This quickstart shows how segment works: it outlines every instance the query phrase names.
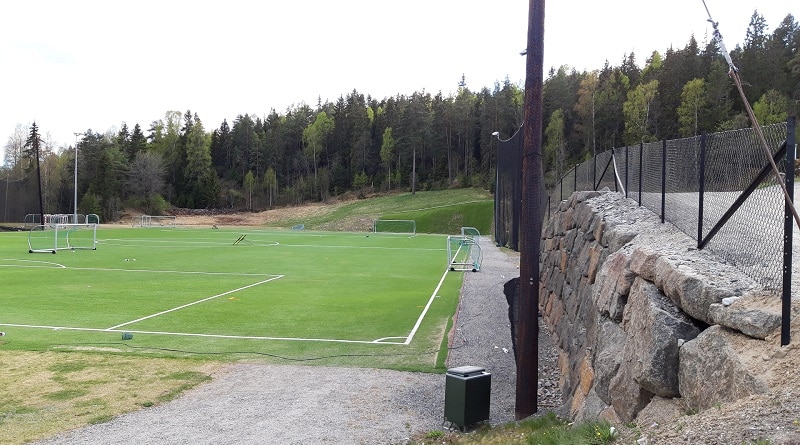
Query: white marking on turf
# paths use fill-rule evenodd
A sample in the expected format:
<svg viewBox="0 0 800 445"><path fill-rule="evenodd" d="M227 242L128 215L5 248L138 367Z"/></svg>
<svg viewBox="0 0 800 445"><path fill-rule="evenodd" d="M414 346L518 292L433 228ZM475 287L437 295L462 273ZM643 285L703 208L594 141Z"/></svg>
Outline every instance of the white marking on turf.
<svg viewBox="0 0 800 445"><path fill-rule="evenodd" d="M166 310L130 321L107 328L106 331L112 331L124 326L128 325L152 318L172 312L221 297L243 290L263 284L283 277L283 275L279 275L265 280L235 289L189 303Z"/></svg>
<svg viewBox="0 0 800 445"><path fill-rule="evenodd" d="M54 330L63 330L93 332L129 332L135 334L165 335L208 338L255 340L301 341L316 342L363 344L403 345L403 343L382 342L381 339L372 341L314 338L277 337L263 336L255 336L212 334L153 331L129 330L122 330L114 329L70 327L56 326L0 323L0 326L23 328L30 328Z"/></svg>
<svg viewBox="0 0 800 445"><path fill-rule="evenodd" d="M424 309L420 315L411 331L403 344L409 345L422 322L426 314L437 295L448 273L448 269L446 269L435 289L431 295Z"/></svg>
<svg viewBox="0 0 800 445"><path fill-rule="evenodd" d="M0 261L20 262L27 263L35 263L35 265L30 265L4 264L0 264L0 267L18 267L41 268L45 267L50 268L54 267L57 268L68 268L63 264L45 261L34 260L14 259L7 259L0 259Z"/></svg>

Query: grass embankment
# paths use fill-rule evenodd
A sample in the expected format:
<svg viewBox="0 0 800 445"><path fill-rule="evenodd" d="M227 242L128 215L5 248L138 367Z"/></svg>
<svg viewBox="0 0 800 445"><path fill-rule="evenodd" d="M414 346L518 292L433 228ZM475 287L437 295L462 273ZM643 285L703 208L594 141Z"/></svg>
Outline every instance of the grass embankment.
<svg viewBox="0 0 800 445"><path fill-rule="evenodd" d="M462 227L475 227L483 234L488 234L491 227L493 216L493 199L491 194L483 190L475 189L456 189L440 191L422 191L415 194L408 193L394 194L373 198L331 204L323 207L312 216L279 218L268 224L273 227L291 227L298 224L304 224L307 230L370 230L374 219L411 219L417 221L417 233L459 234Z"/></svg>

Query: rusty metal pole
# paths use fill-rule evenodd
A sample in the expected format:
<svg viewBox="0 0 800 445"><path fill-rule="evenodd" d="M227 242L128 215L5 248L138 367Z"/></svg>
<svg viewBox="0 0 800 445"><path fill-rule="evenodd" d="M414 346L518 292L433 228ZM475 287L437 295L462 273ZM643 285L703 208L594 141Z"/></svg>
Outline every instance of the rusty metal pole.
<svg viewBox="0 0 800 445"><path fill-rule="evenodd" d="M538 339L539 273L540 245L543 220L542 212L545 196L542 160L542 116L544 20L545 0L529 0L529 16L525 90L523 147L522 154L522 206L520 242L520 293L518 338L519 350L517 369L515 417L518 421L538 412Z"/></svg>

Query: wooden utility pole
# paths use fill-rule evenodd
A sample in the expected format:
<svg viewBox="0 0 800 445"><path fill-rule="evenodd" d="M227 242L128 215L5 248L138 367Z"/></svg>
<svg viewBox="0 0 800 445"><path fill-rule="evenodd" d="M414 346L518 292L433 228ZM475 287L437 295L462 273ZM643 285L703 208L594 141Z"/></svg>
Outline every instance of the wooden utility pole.
<svg viewBox="0 0 800 445"><path fill-rule="evenodd" d="M529 13L524 112L524 125L522 159L522 191L520 249L519 311L517 371L515 417L519 420L530 416L538 411L537 395L538 385L538 347L539 265L543 207L545 196L542 162L542 115L544 22L545 0L529 0Z"/></svg>

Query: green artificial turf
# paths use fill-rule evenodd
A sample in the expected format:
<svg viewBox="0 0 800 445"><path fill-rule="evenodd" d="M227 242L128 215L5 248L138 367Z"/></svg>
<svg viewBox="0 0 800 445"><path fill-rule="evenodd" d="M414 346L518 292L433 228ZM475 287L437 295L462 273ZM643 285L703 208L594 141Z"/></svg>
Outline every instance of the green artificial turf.
<svg viewBox="0 0 800 445"><path fill-rule="evenodd" d="M61 250L56 253L28 253L28 232L0 233L0 269L3 277L0 295L0 330L5 331L0 348L26 350L97 350L169 355L210 355L233 359L246 358L282 362L300 361L313 363L436 371L437 356L449 317L453 314L462 280L461 272L447 272L446 235L401 235L304 231L165 228L111 228L100 226L96 250ZM129 333L133 338L123 339L123 333ZM37 245L44 241L38 233Z"/></svg>

